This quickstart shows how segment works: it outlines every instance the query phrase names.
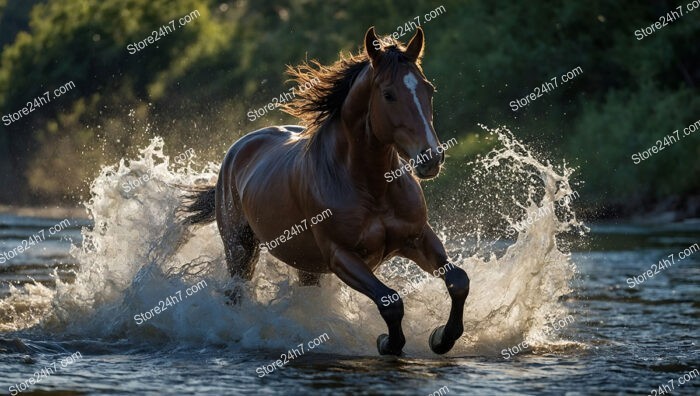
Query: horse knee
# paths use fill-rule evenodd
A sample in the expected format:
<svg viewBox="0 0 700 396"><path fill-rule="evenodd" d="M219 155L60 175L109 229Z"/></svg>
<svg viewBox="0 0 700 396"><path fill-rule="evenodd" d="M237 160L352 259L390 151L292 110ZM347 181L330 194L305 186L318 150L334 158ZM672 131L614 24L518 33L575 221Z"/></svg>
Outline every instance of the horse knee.
<svg viewBox="0 0 700 396"><path fill-rule="evenodd" d="M464 299L468 296L470 287L470 280L465 271L460 268L455 266L451 270L446 273L445 278L447 285L448 292L452 298Z"/></svg>

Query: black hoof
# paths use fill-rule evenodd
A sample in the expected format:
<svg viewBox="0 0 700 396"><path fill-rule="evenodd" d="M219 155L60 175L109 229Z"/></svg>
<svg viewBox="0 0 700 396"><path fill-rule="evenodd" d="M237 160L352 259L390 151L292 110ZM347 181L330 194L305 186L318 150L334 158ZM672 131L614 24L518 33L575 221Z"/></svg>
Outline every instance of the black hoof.
<svg viewBox="0 0 700 396"><path fill-rule="evenodd" d="M448 342L444 342L444 334L445 326L443 325L434 329L429 338L429 345L432 351L437 354L444 354L450 351L455 344L455 340Z"/></svg>
<svg viewBox="0 0 700 396"><path fill-rule="evenodd" d="M402 352L400 348L397 350L390 348L388 344L389 340L389 336L386 334L380 334L377 339L377 348L380 355L390 355L401 356Z"/></svg>

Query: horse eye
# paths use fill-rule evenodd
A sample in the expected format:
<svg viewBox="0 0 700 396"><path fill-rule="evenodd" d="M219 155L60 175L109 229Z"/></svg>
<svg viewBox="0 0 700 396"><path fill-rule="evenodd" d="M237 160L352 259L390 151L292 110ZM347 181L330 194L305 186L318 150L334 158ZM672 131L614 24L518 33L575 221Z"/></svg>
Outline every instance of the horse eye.
<svg viewBox="0 0 700 396"><path fill-rule="evenodd" d="M391 102L396 101L396 99L392 93L388 91L385 91L383 94L383 95L386 100Z"/></svg>

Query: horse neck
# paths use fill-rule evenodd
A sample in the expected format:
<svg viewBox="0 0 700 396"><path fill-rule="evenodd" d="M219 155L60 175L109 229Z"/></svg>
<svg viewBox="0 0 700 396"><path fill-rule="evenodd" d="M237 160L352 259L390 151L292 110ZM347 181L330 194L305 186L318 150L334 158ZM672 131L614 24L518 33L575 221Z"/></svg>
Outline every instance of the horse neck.
<svg viewBox="0 0 700 396"><path fill-rule="evenodd" d="M371 72L368 65L356 79L343 105L338 123L338 142L346 148L346 164L354 181L359 184L377 199L386 194L388 185L384 176L398 161L398 155L393 145L380 142L372 132L368 121L371 87Z"/></svg>

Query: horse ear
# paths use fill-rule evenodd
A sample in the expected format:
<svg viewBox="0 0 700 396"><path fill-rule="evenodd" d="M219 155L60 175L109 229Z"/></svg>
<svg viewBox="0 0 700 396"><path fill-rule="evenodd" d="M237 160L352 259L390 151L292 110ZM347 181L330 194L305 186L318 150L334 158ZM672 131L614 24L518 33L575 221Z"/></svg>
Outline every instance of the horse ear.
<svg viewBox="0 0 700 396"><path fill-rule="evenodd" d="M367 30L364 40L365 52L374 65L375 64L379 56L381 45L379 40L376 35L374 25Z"/></svg>
<svg viewBox="0 0 700 396"><path fill-rule="evenodd" d="M413 62L416 62L420 60L423 54L424 44L424 34L422 28L418 26L416 33L410 41L405 51L406 56Z"/></svg>

